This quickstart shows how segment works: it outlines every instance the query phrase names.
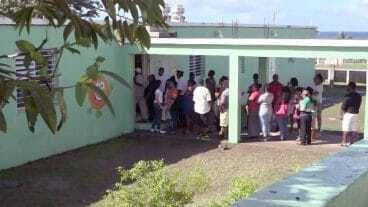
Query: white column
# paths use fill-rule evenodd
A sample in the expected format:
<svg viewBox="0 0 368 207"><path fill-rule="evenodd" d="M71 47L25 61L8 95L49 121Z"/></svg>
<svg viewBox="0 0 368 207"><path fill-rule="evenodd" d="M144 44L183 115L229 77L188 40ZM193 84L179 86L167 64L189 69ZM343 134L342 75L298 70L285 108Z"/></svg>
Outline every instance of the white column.
<svg viewBox="0 0 368 207"><path fill-rule="evenodd" d="M240 139L241 125L240 102L240 84L239 77L240 79L239 60L239 56L235 55L230 55L229 58L229 112L229 132L228 130L229 143L230 143L234 144L239 143Z"/></svg>

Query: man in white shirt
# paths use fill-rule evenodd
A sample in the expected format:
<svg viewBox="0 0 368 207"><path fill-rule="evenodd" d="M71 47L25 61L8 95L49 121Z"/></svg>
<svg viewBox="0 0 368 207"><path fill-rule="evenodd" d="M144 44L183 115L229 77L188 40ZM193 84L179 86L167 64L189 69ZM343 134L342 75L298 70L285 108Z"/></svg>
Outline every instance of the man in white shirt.
<svg viewBox="0 0 368 207"><path fill-rule="evenodd" d="M195 88L193 92L194 110L195 112L198 116L199 125L202 129L203 131L200 135L201 138L208 138L208 133L209 129L208 125L209 121L209 116L211 109L211 102L212 100L210 91L204 86L204 81L200 80L197 87Z"/></svg>
<svg viewBox="0 0 368 207"><path fill-rule="evenodd" d="M167 74L165 74L165 69L162 67L161 66L158 70L158 75L157 73L155 77L157 81L158 80L162 81L161 82L161 86L160 87L161 91L165 92L163 91L165 91L166 82L168 78L169 78Z"/></svg>
<svg viewBox="0 0 368 207"><path fill-rule="evenodd" d="M184 95L187 89L187 85L188 81L186 80L185 80L184 76L184 72L182 71L177 71L176 77L177 85L177 90L181 91L180 92L180 95Z"/></svg>

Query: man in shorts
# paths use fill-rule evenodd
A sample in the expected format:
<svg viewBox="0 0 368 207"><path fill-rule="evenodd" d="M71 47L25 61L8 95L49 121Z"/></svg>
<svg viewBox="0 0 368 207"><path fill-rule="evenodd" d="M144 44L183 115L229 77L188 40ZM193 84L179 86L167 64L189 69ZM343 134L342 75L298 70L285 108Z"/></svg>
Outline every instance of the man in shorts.
<svg viewBox="0 0 368 207"><path fill-rule="evenodd" d="M343 130L342 141L341 146L348 146L352 144L356 141L359 121L359 110L361 105L362 99L361 95L360 94L356 92L356 85L354 82L350 82L347 87L347 93L344 98L344 100L341 107L342 117L342 132Z"/></svg>

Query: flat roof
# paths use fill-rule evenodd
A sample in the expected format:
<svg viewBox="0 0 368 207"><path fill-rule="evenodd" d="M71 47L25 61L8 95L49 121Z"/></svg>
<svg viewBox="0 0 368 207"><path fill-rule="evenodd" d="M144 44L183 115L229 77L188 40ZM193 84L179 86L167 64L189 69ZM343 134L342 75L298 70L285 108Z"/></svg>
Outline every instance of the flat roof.
<svg viewBox="0 0 368 207"><path fill-rule="evenodd" d="M274 28L280 28L285 29L289 28L294 29L312 29L317 30L317 27L313 26L305 26L285 25L271 25L251 24L241 24L221 23L203 23L187 22L185 23L170 23L168 24L172 27L232 27L236 25L241 28L263 28L267 27ZM48 22L43 19L35 18L33 19L32 20L32 24L35 25L48 25ZM12 21L8 18L4 17L0 17L0 25L12 25L15 23Z"/></svg>
<svg viewBox="0 0 368 207"><path fill-rule="evenodd" d="M268 25L262 24L252 24L232 23L210 23L202 22L204 23L194 22L188 22L180 23L170 22L169 25L173 27L233 27L235 24L237 27L244 28L263 28L267 27L274 28L288 29L286 28L299 29L312 29L316 30L319 28L316 26L308 26L288 25L280 25L272 24Z"/></svg>
<svg viewBox="0 0 368 207"><path fill-rule="evenodd" d="M368 40L342 40L320 39L240 39L218 38L152 38L151 42L154 46L155 44L160 45L207 45L230 46L279 46L314 47L341 47L364 48L368 48Z"/></svg>

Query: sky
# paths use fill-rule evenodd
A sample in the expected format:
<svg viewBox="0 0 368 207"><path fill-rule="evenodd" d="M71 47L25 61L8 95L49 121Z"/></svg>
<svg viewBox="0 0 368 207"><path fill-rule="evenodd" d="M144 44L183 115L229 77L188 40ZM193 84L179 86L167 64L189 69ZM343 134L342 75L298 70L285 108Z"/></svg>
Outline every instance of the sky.
<svg viewBox="0 0 368 207"><path fill-rule="evenodd" d="M274 14L276 10L276 24L291 25L317 26L320 31L368 31L368 0L306 0L302 1L298 0L165 0L172 7L176 4L183 4L186 10L185 15L188 22L224 22L230 23L237 20L239 23L250 24L257 24L272 23Z"/></svg>

